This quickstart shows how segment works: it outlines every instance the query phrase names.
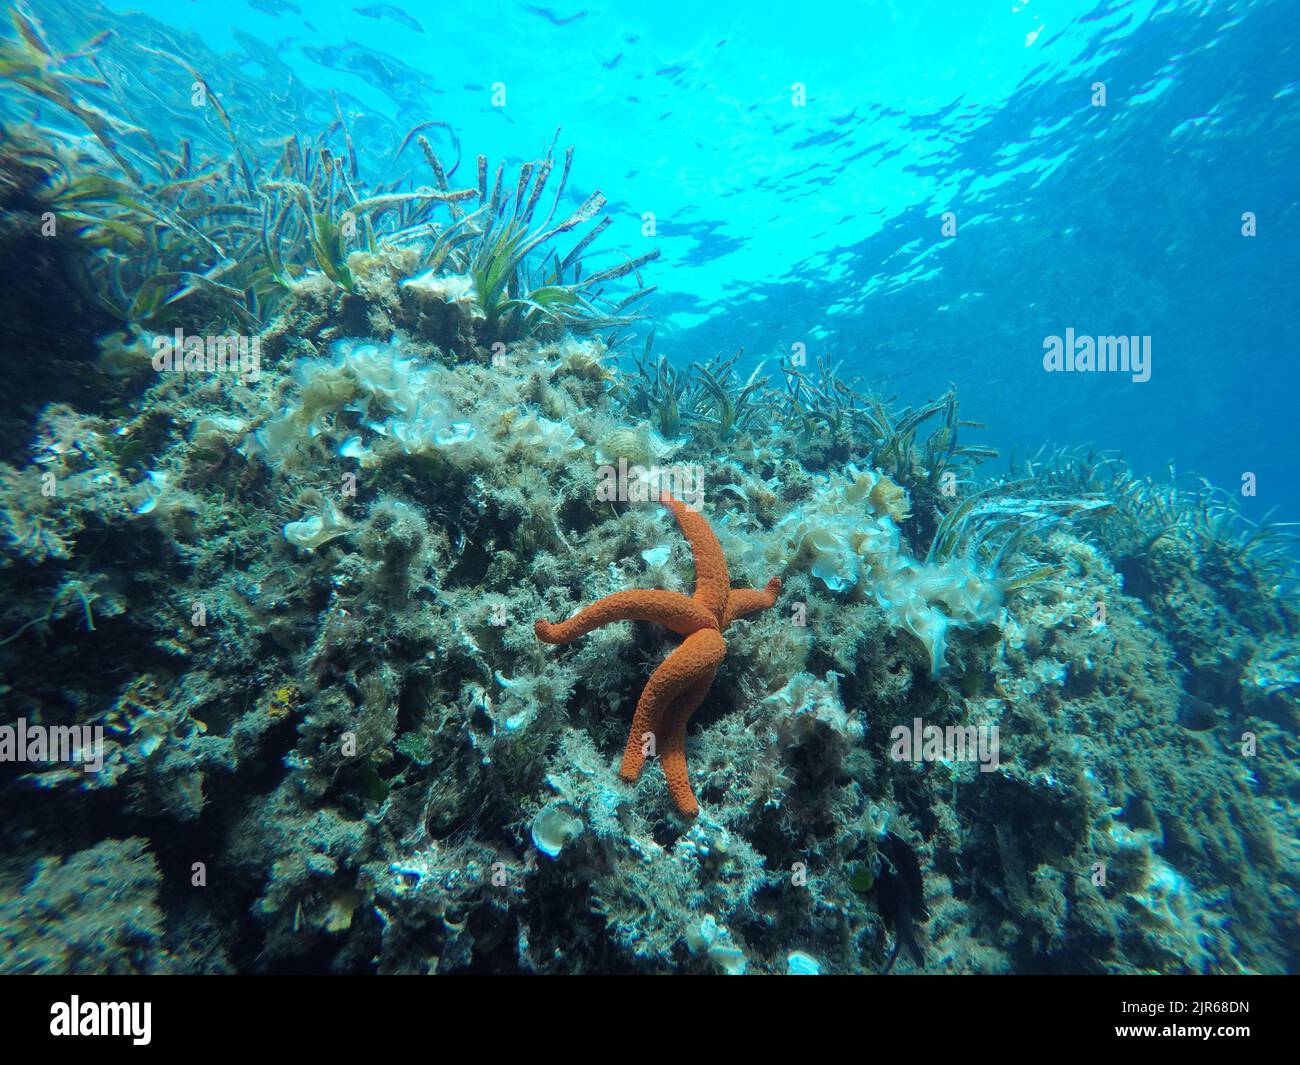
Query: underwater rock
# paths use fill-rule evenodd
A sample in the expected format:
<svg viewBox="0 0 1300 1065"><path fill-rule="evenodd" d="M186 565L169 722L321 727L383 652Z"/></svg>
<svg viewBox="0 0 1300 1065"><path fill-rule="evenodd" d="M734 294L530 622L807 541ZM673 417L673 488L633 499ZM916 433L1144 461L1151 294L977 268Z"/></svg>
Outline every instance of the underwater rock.
<svg viewBox="0 0 1300 1065"><path fill-rule="evenodd" d="M64 858L52 857L37 861L30 880L17 895L0 898L0 972L7 974L154 974L167 971L171 964L162 944L163 914L157 902L162 876L144 838L132 837L122 840L108 839Z"/></svg>

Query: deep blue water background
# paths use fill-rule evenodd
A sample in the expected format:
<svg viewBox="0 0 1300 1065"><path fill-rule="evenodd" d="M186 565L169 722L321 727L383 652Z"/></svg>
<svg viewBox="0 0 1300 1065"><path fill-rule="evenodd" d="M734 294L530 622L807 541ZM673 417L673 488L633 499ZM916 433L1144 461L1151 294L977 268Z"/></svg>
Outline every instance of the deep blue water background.
<svg viewBox="0 0 1300 1065"><path fill-rule="evenodd" d="M182 51L212 50L228 72L267 82L267 94L229 102L238 120L295 122L284 88L338 91L375 163L392 147L392 130L434 118L456 127L466 154L520 160L541 154L557 126L577 149L574 196L602 187L617 221L607 243L636 253L658 245L664 258L651 266L659 349L682 363L744 346L748 356L774 355L801 341L911 402L957 385L965 415L989 425L973 439L1023 453L1047 440L1122 449L1142 472L1161 472L1168 461L1236 492L1244 470L1258 474L1260 496L1245 511L1300 520L1300 461L1296 454L1300 161L1300 7L1296 2L925 0L794 5L787 2L521 3L389 7L336 1L132 2L109 6L150 15L179 31ZM1138 385L1121 376L1045 375L1041 366L1043 338L1072 326L1078 333L1151 335L1153 379ZM1258 237L1241 236L1242 212L1257 213ZM957 237L942 236L942 212L955 212ZM1092 106L1095 82L1106 85L1106 107ZM506 106L492 106L493 83L505 86ZM58 21L54 5L34 3L38 15ZM806 86L806 107L793 104L795 83ZM642 235L645 213L654 214L655 235Z"/></svg>

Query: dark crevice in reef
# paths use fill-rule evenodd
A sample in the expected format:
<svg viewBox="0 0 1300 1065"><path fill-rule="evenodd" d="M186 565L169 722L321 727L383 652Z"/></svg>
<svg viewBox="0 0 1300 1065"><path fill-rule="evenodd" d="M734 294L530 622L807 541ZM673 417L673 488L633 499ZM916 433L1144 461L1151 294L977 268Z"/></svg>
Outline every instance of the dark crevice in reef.
<svg viewBox="0 0 1300 1065"><path fill-rule="evenodd" d="M106 401L101 375L95 372L96 339L121 325L89 296L79 277L79 263L85 252L68 232L72 223L55 219L55 234L46 235L50 219L46 175L0 148L0 261L11 266L0 289L0 348L14 363L6 379L5 403L0 408L0 457L11 461L24 453L38 412L49 403L70 403L87 412L100 411Z"/></svg>

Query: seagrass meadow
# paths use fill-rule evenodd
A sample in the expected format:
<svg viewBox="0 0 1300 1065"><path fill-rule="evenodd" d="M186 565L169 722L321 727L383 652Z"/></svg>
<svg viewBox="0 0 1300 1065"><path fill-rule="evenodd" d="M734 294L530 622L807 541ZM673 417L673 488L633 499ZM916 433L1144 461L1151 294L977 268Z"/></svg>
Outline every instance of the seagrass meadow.
<svg viewBox="0 0 1300 1065"><path fill-rule="evenodd" d="M1021 116L1078 89L1081 126L1036 137L1100 137L1115 158L1182 94L1044 58L1032 105L986 72L904 108L828 105L835 70L818 70L801 105L785 68L752 82L722 64L738 42L707 20L657 36L607 13L503 7L505 63L473 76L484 27L454 56L423 9L260 3L220 15L69 1L9 5L0 65L0 973L1288 974L1300 964L1300 609L1295 596L1297 488L1283 416L1218 406L1197 345L1165 325L1177 306L1202 305L1195 235L1162 233L1157 267L1109 246L1132 307L1109 319L1112 286L1021 224L1035 210L1068 245L1089 223L1051 214L1053 162L1025 195L999 115ZM1213 43L1223 64L1296 18L1280 4L1211 4L1196 27L1160 3L1135 22L1125 58L1183 46L1189 83ZM1295 249L1295 191L1262 185L1221 208L1236 242L1243 211L1266 213L1276 241L1234 282L1295 321L1296 292L1268 298ZM1162 209L1186 220L1215 210L1216 161L1236 149L1212 101L1167 140L1212 177ZM1273 128L1271 66L1256 63L1231 106L1257 107L1261 183L1296 160L1295 116ZM949 160L917 147L898 175L971 183L913 203L892 183L894 142L870 145L893 120L968 152ZM1061 2L1052 37L1015 22L1014 56L1094 41L1090 6ZM1284 322L1272 348L1202 330L1217 366L1278 359L1271 378L1295 392ZM578 55L569 96L532 90L527 56L543 46ZM1077 327L1100 343L1054 368L1039 339ZM648 143L641 123L661 114L672 148Z"/></svg>

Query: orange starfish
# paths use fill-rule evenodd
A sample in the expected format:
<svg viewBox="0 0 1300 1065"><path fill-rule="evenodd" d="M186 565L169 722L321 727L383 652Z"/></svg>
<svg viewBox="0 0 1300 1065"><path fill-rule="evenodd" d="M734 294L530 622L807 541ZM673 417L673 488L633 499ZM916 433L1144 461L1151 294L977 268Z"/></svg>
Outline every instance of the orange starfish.
<svg viewBox="0 0 1300 1065"><path fill-rule="evenodd" d="M782 581L773 577L763 589L731 589L728 569L723 552L705 517L665 492L659 501L671 509L693 553L697 584L692 596L661 590L630 590L607 595L558 625L537 619L534 629L540 640L552 644L567 643L611 622L630 620L655 621L686 638L651 675L638 701L619 773L628 782L637 781L645 761L644 737L662 737L659 754L672 800L683 817L694 818L700 809L689 782L684 751L688 720L705 699L727 650L721 634L734 619L774 606Z"/></svg>

